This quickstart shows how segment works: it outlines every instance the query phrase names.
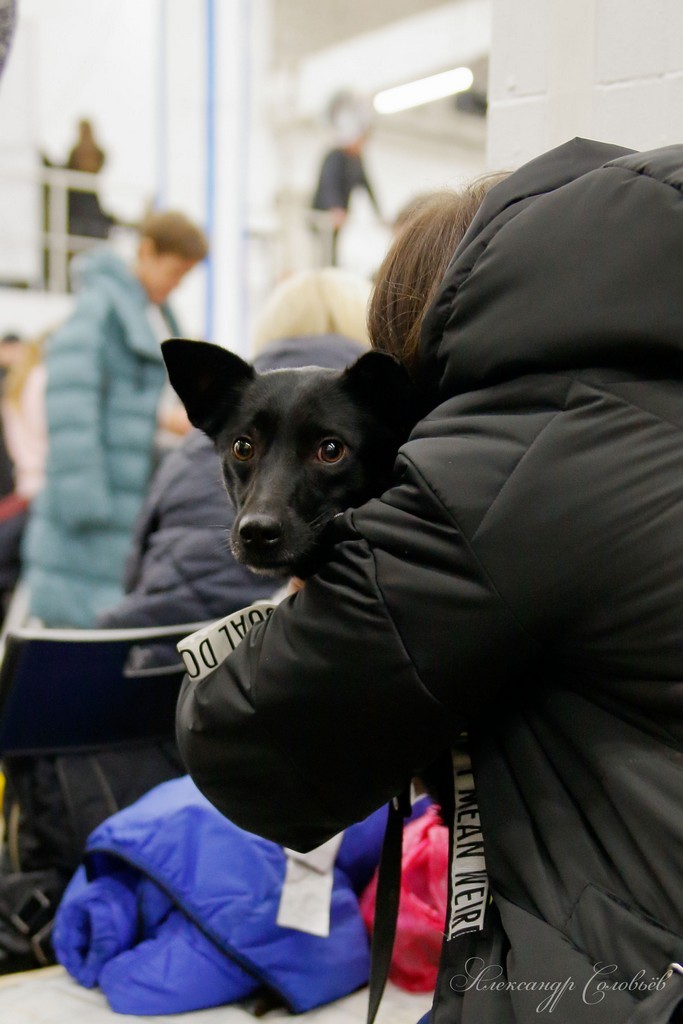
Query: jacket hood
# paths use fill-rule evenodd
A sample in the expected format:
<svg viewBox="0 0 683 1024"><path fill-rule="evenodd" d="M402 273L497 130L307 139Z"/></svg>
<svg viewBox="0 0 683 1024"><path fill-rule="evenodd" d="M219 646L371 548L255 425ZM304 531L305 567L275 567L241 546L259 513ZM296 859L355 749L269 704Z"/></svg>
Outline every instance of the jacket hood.
<svg viewBox="0 0 683 1024"><path fill-rule="evenodd" d="M110 249L101 247L75 258L72 265L72 281L75 289L80 292L95 289L106 295L126 330L127 343L137 354L157 362L163 362L159 341L146 317L146 311L150 303L146 292L123 259ZM160 307L169 323L169 337L178 332L175 320L168 306L164 304Z"/></svg>
<svg viewBox="0 0 683 1024"><path fill-rule="evenodd" d="M274 341L265 346L254 360L254 366L260 372L273 369L303 368L309 365L338 370L344 369L369 350L368 346L338 334L331 333L324 335L293 337Z"/></svg>
<svg viewBox="0 0 683 1024"><path fill-rule="evenodd" d="M683 374L683 289L679 278L683 257L683 146L673 146L643 153L577 138L527 164L491 190L457 250L425 321L421 343L423 382L442 399L529 373L570 372L599 367L631 372L677 376Z"/></svg>

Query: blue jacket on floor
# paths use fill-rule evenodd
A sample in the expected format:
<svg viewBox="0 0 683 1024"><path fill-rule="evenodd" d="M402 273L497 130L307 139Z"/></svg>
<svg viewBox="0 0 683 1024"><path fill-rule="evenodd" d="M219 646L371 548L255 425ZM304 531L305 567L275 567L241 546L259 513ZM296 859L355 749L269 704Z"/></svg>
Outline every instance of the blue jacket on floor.
<svg viewBox="0 0 683 1024"><path fill-rule="evenodd" d="M109 818L90 835L84 864L71 881L57 914L53 938L57 958L80 983L88 987L99 985L114 1011L136 1015L177 1013L242 1000L264 986L276 992L293 1012L302 1012L350 993L368 981L369 943L356 900L378 864L386 816L385 807L345 832L333 867L329 936L323 937L276 924L288 860L282 847L244 831L227 820L201 795L188 776L159 785L130 807Z"/></svg>

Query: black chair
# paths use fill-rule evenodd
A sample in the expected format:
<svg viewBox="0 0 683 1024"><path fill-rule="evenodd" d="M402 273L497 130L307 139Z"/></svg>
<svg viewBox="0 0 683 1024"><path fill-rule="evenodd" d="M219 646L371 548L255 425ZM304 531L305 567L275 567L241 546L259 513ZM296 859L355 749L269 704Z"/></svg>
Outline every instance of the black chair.
<svg viewBox="0 0 683 1024"><path fill-rule="evenodd" d="M0 849L0 975L53 962L49 940L55 911L70 875L77 865L90 831L109 815L160 782L182 773L181 761L167 758L166 749L175 749L175 706L185 667L174 645L205 623L167 627L121 630L60 630L11 625L0 639L0 758L8 781L2 808L6 817Z"/></svg>
<svg viewBox="0 0 683 1024"><path fill-rule="evenodd" d="M24 627L8 631L0 671L0 759L8 756L83 750L127 743L141 739L162 739L174 737L176 700L185 669L174 644L206 623L124 630L67 630Z"/></svg>

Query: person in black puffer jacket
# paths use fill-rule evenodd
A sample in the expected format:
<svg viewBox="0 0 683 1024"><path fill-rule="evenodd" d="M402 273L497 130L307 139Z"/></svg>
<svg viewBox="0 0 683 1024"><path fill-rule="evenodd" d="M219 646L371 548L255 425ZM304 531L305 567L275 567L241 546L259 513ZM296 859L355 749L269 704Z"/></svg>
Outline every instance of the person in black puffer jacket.
<svg viewBox="0 0 683 1024"><path fill-rule="evenodd" d="M683 292L683 145L642 153L577 139L523 166L488 192L459 246L445 229L445 213L422 206L400 232L377 277L370 318L373 345L398 355L421 386L430 409L399 453L393 486L380 497L335 519L336 539L327 563L202 681L182 684L177 723L180 750L200 790L237 825L299 851L313 848L397 794L439 756L449 759L454 805L448 915L431 1024L530 1024L551 1013L556 1024L668 1024L680 1021L683 998Z"/></svg>

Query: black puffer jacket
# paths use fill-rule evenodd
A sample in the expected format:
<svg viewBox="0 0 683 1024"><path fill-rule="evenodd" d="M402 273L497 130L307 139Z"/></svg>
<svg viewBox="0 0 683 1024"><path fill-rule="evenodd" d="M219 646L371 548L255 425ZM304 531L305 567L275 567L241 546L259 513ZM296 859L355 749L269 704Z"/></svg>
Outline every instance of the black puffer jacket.
<svg viewBox="0 0 683 1024"><path fill-rule="evenodd" d="M447 942L433 1019L436 1024L530 1024L551 1010L556 1024L622 1024L649 994L648 1024L669 1021L683 978L656 985L669 963L683 960L683 163L683 146L639 154L577 139L523 167L490 193L447 273L423 335L423 372L435 406L400 452L393 489L339 521L338 544L329 563L195 689L187 682L178 709L182 753L199 786L234 822L291 847L311 847L382 804L468 728L493 900L484 931ZM459 890L457 912L478 896L474 882L471 897Z"/></svg>
<svg viewBox="0 0 683 1024"><path fill-rule="evenodd" d="M97 619L101 628L127 628L201 622L216 619L273 593L279 582L258 576L234 561L227 541L234 514L221 479L221 468L211 440L194 430L177 450L167 456L157 472L136 526L132 551L126 567L125 587L128 596ZM328 335L320 337L291 338L269 344L254 362L258 370L317 365L340 370L366 351L360 344L340 336Z"/></svg>

